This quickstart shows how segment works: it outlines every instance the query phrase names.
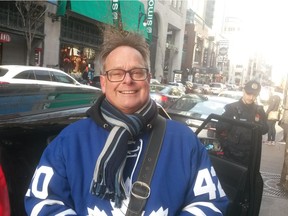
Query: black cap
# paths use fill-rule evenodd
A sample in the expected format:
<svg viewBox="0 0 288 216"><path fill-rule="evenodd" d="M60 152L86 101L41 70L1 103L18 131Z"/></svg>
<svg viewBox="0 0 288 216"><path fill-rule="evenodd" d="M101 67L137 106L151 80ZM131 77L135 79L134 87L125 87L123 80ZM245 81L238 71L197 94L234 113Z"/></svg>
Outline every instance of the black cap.
<svg viewBox="0 0 288 216"><path fill-rule="evenodd" d="M248 94L259 95L261 88L261 86L259 82L253 80L248 82L247 82L244 87L245 92Z"/></svg>

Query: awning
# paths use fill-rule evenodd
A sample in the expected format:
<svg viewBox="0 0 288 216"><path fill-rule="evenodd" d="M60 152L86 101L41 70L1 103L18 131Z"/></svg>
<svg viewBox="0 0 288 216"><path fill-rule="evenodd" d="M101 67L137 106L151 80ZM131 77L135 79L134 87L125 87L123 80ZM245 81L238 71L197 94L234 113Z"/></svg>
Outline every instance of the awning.
<svg viewBox="0 0 288 216"><path fill-rule="evenodd" d="M112 6L112 0L89 0L85 1L85 0L81 1L69 0L59 0L58 3L57 16L65 16L66 10L70 10L74 12L90 18L109 25L113 25ZM143 24L146 20L144 4L138 0L118 0L120 10L123 29L127 31L137 31L144 35L148 39L146 28Z"/></svg>

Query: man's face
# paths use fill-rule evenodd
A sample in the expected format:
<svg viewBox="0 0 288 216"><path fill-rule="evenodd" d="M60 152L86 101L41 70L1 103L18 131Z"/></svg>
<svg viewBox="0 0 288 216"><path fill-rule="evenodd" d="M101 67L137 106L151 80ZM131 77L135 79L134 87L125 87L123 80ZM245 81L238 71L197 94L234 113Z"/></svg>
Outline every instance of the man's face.
<svg viewBox="0 0 288 216"><path fill-rule="evenodd" d="M243 91L243 95L242 100L245 104L250 104L254 103L255 99L256 101L257 95L247 93L244 89Z"/></svg>
<svg viewBox="0 0 288 216"><path fill-rule="evenodd" d="M100 76L101 87L103 92L106 96L107 100L113 105L124 113L131 114L140 109L148 100L150 96L150 72L146 80L142 81L135 81L131 79L130 74L126 73L124 80L119 82L110 82L106 76ZM127 71L136 68L146 68L144 60L140 52L135 49L128 46L120 46L112 51L107 57L104 66L106 72L112 69L122 69Z"/></svg>

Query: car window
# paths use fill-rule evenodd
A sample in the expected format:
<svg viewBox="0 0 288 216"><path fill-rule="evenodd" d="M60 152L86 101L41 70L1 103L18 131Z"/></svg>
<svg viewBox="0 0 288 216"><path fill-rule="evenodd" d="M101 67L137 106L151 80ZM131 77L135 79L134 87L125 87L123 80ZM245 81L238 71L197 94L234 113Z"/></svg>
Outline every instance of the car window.
<svg viewBox="0 0 288 216"><path fill-rule="evenodd" d="M64 74L53 71L52 73L51 71L51 74L54 80L58 82L72 84L74 84L74 80L68 76Z"/></svg>
<svg viewBox="0 0 288 216"><path fill-rule="evenodd" d="M18 74L13 78L18 79L29 79L33 80L37 79L35 77L34 71L32 70L27 70L25 71L24 71Z"/></svg>
<svg viewBox="0 0 288 216"><path fill-rule="evenodd" d="M33 71L35 72L36 79L38 80L47 81L51 81L50 72L45 70L37 70Z"/></svg>
<svg viewBox="0 0 288 216"><path fill-rule="evenodd" d="M0 69L0 77L5 75L8 71L7 69L1 68Z"/></svg>
<svg viewBox="0 0 288 216"><path fill-rule="evenodd" d="M214 101L207 100L196 104L190 111L193 113L201 114L202 117L200 118L205 118L212 113L215 114L221 115L224 111L224 105L221 103Z"/></svg>

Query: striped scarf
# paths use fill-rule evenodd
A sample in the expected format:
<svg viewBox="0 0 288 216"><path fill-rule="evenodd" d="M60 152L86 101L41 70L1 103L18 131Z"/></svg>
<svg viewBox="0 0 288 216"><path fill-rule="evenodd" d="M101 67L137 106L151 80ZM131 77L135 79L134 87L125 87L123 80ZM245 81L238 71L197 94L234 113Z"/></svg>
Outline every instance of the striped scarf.
<svg viewBox="0 0 288 216"><path fill-rule="evenodd" d="M129 140L133 139L147 128L147 127L157 116L158 112L156 103L150 99L149 100L142 109L133 114L124 114L107 101L107 99L103 96L97 103L105 122L110 125L111 130L107 139L104 147L97 160L95 167L91 188L91 193L101 198L114 201L115 203L115 207L120 208L122 203L122 200L126 198L123 176L123 170L125 165ZM88 115L94 114L97 115L95 110L93 111L88 111ZM95 117L91 116L95 121Z"/></svg>

